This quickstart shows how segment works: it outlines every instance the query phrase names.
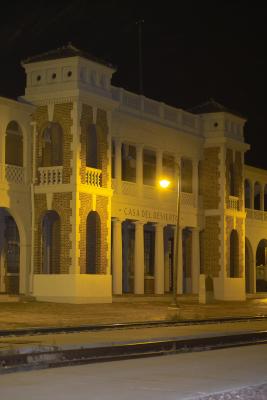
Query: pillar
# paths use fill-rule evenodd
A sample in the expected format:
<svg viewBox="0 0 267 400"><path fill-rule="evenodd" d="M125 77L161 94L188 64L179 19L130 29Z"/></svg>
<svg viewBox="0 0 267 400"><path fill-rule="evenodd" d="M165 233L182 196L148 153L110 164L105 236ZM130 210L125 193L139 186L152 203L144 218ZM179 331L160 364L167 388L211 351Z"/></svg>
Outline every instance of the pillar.
<svg viewBox="0 0 267 400"><path fill-rule="evenodd" d="M200 256L199 235L199 229L197 228L193 228L192 231L192 258L191 262L192 262L191 268L192 268L191 272L192 282L192 293L194 294L198 294L199 290L199 284L200 264Z"/></svg>
<svg viewBox="0 0 267 400"><path fill-rule="evenodd" d="M113 293L118 295L122 294L122 221L117 218L115 218L111 221L113 222L112 228L113 226L113 233L112 254L112 275Z"/></svg>
<svg viewBox="0 0 267 400"><path fill-rule="evenodd" d="M164 290L165 292L169 292L170 290L170 272L171 274L170 265L170 258L168 244L169 237L168 232L168 230L166 229L164 237Z"/></svg>
<svg viewBox="0 0 267 400"><path fill-rule="evenodd" d="M183 253L182 238L183 228L181 227L179 227L179 233L178 252L178 262L177 281L177 294L183 294Z"/></svg>
<svg viewBox="0 0 267 400"><path fill-rule="evenodd" d="M163 229L163 225L159 223L158 223L154 225L155 227L155 262L154 283L155 283L154 290L155 294L164 294L164 250Z"/></svg>
<svg viewBox="0 0 267 400"><path fill-rule="evenodd" d="M144 294L144 222L140 221L134 222L135 226L135 238L134 259L134 293L137 294Z"/></svg>

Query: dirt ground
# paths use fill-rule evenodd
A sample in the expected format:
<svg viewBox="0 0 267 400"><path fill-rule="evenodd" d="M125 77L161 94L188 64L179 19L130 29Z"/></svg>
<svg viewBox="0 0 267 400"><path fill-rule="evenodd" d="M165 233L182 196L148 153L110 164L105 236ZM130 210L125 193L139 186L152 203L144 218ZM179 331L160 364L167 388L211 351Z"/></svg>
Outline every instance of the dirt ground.
<svg viewBox="0 0 267 400"><path fill-rule="evenodd" d="M0 302L0 329L12 329L26 327L65 326L71 326L93 324L115 323L175 319L193 319L214 318L218 317L267 315L267 299L251 299L244 302L218 302L205 305L201 305L197 303L197 299L182 297L179 301L180 308L179 312L170 308L170 303L165 301L149 301L144 298L137 301L133 299L126 302L115 302L111 304L85 304L81 305L69 304L44 303L32 301L5 302L3 298Z"/></svg>

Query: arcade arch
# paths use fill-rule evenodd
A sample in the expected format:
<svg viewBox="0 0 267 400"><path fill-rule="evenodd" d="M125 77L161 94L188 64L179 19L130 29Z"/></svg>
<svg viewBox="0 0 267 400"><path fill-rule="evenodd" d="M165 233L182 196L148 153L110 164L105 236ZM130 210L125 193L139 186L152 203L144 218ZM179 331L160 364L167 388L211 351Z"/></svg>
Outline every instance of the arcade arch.
<svg viewBox="0 0 267 400"><path fill-rule="evenodd" d="M15 294L19 294L20 278L20 261L21 257L20 250L20 237L18 228L17 224L15 220L8 210L4 208L0 208L0 293Z"/></svg>

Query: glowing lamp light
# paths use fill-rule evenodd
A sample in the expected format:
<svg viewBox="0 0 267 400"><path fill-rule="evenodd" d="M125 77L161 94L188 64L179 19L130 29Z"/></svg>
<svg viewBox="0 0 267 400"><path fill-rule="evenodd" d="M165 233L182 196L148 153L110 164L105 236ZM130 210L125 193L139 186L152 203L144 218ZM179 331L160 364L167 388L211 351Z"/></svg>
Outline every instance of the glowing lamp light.
<svg viewBox="0 0 267 400"><path fill-rule="evenodd" d="M170 185L170 181L166 179L164 179L160 181L159 184L163 189L164 187L164 189L169 187Z"/></svg>

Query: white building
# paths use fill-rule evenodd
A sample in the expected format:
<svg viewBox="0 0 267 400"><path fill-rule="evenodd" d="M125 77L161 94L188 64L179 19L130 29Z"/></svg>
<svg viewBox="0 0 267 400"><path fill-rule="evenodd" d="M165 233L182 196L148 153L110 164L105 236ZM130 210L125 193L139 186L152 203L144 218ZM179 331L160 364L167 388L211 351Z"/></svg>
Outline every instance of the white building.
<svg viewBox="0 0 267 400"><path fill-rule="evenodd" d="M266 261L267 235L267 201L264 202L267 191L267 172L244 165L244 153L249 147L244 141L243 130L245 119L212 100L188 112L112 86L111 79L115 69L70 45L23 61L27 77L25 93L18 101L0 98L0 293L17 293L34 296L38 300L79 303L94 302L112 302L112 296L127 293L164 295L172 290L174 235L176 223L177 177L180 170L181 204L177 288L178 294L190 293L197 294L206 287L217 300L244 300L247 293L255 293L256 289L265 291L267 283ZM165 176L172 182L170 188L163 190L159 188L158 181Z"/></svg>

